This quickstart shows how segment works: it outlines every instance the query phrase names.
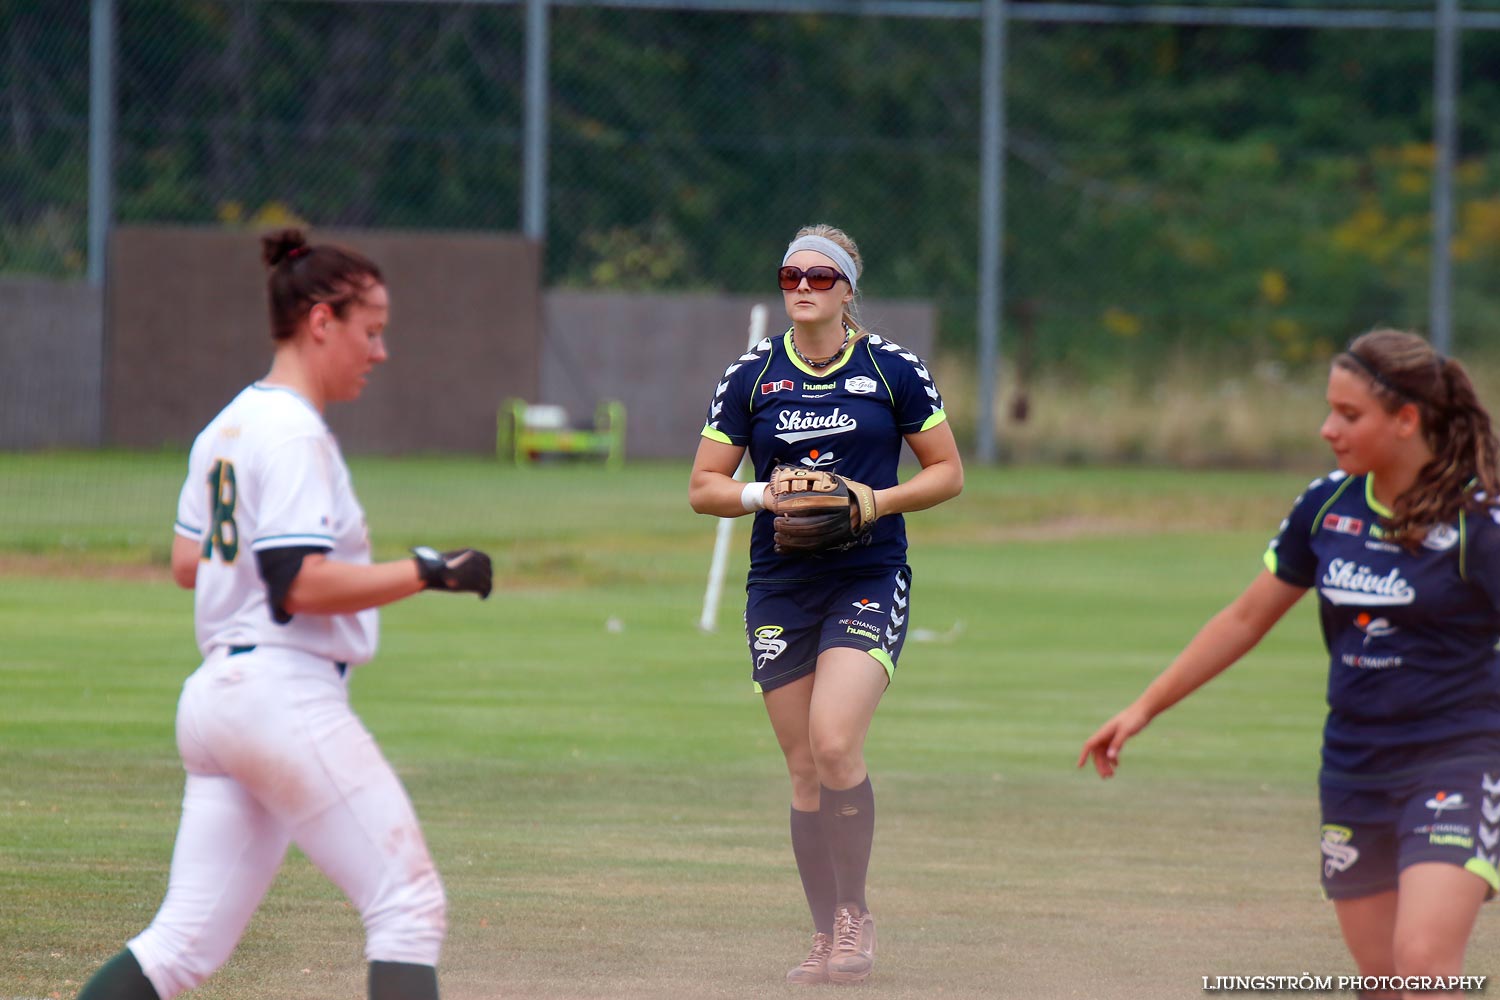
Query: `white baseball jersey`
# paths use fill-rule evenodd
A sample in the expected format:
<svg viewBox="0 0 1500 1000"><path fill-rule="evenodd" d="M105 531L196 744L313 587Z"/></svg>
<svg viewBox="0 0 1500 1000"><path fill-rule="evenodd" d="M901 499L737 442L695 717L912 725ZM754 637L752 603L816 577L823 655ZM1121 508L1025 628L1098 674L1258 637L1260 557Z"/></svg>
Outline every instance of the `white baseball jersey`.
<svg viewBox="0 0 1500 1000"><path fill-rule="evenodd" d="M353 665L370 661L378 641L378 612L374 609L339 615L298 614L285 624L274 622L255 553L276 548L314 546L329 549L328 558L343 562L369 564L370 548L366 522L337 443L316 408L290 389L256 383L246 388L205 427L192 447L187 478L180 494L175 532L201 545L195 590L196 639L205 658L218 646L285 646Z"/></svg>

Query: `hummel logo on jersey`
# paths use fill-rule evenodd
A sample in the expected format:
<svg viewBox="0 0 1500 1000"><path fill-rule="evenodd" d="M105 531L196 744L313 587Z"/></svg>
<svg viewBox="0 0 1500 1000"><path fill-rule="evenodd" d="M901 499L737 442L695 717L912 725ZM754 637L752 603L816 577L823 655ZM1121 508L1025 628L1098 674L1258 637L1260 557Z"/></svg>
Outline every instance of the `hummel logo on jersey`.
<svg viewBox="0 0 1500 1000"><path fill-rule="evenodd" d="M761 395L769 394L780 391L791 391L796 387L791 379L781 379L783 380L769 382L761 384L760 391Z"/></svg>
<svg viewBox="0 0 1500 1000"><path fill-rule="evenodd" d="M1332 559L1321 583L1320 591L1329 602L1335 605L1376 606L1409 605L1416 599L1415 591L1395 567L1384 575L1378 575L1369 567L1344 559Z"/></svg>
<svg viewBox="0 0 1500 1000"><path fill-rule="evenodd" d="M804 391L830 390L836 388L836 382L827 382L825 383L803 383L802 387Z"/></svg>
<svg viewBox="0 0 1500 1000"><path fill-rule="evenodd" d="M857 394L869 394L876 391L877 384L873 378L866 376L860 375L847 378L843 384L846 391Z"/></svg>
<svg viewBox="0 0 1500 1000"><path fill-rule="evenodd" d="M1330 513L1325 516L1323 523L1323 527L1328 530L1358 536L1363 534L1365 525L1363 520L1352 517Z"/></svg>
<svg viewBox="0 0 1500 1000"><path fill-rule="evenodd" d="M830 414L809 413L799 410L784 410L778 416L776 437L790 444L816 437L850 432L857 428L857 421L835 408Z"/></svg>

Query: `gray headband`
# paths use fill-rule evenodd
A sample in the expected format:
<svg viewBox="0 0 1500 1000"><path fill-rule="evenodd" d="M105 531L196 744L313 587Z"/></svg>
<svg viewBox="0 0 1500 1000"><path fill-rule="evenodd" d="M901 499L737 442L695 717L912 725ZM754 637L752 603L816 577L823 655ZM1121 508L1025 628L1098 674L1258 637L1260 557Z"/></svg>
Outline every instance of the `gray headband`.
<svg viewBox="0 0 1500 1000"><path fill-rule="evenodd" d="M822 254L832 260L849 281L851 291L857 291L857 277L855 265L851 257L842 247L825 237L813 235L800 236L790 243L783 257L784 266L791 255L802 250L812 250Z"/></svg>

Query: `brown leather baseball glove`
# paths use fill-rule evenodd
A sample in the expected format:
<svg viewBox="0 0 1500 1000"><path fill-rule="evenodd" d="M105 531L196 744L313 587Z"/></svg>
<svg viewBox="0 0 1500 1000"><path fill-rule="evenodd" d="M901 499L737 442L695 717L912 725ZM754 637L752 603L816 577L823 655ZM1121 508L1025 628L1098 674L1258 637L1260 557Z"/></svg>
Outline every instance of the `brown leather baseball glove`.
<svg viewBox="0 0 1500 1000"><path fill-rule="evenodd" d="M785 464L774 467L770 481L770 499L766 508L775 514L774 529L775 550L783 554L800 554L843 550L851 547L867 534L879 516L871 487L824 470L815 470Z"/></svg>

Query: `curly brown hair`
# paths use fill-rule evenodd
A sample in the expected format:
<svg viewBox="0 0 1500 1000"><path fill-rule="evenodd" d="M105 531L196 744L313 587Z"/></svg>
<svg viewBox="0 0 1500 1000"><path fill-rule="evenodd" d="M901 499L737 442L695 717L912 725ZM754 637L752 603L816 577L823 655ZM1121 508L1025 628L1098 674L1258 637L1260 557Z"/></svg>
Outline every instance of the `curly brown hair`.
<svg viewBox="0 0 1500 1000"><path fill-rule="evenodd" d="M1490 507L1500 495L1497 457L1500 453L1489 414L1479 400L1469 376L1460 363L1437 352L1425 339L1411 332L1379 328L1355 338L1345 352L1335 357L1332 364L1369 380L1374 397L1389 414L1410 403L1417 407L1425 440L1435 456L1419 472L1415 483L1397 498L1391 516L1382 523L1391 541L1411 548L1421 543L1430 528L1452 522L1461 511Z"/></svg>

